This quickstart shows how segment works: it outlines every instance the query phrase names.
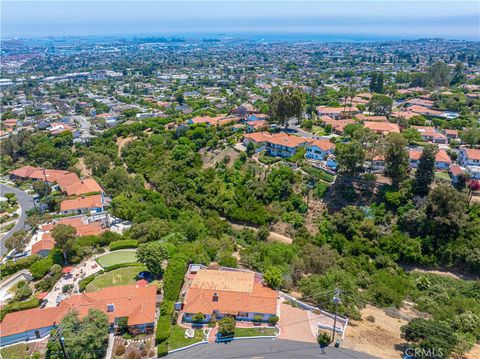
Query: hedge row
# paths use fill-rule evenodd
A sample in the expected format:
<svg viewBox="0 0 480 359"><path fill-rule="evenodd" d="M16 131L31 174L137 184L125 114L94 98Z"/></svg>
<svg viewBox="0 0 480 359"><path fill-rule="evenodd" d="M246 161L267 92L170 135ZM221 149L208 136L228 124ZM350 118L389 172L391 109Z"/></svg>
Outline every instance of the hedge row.
<svg viewBox="0 0 480 359"><path fill-rule="evenodd" d="M169 262L165 270L163 278L164 282L164 299L172 301L177 301L183 282L186 270L187 265L187 261L184 256L179 255L172 258Z"/></svg>
<svg viewBox="0 0 480 359"><path fill-rule="evenodd" d="M305 172L318 178L325 181L330 182L330 183L334 181L334 176L324 170L316 168L312 166L302 166L301 169Z"/></svg>
<svg viewBox="0 0 480 359"><path fill-rule="evenodd" d="M157 357L163 357L167 355L168 355L168 342L165 341L161 343L157 346Z"/></svg>
<svg viewBox="0 0 480 359"><path fill-rule="evenodd" d="M24 269L28 269L33 264L37 261L41 259L41 257L35 254L27 257L19 259L16 261L10 260L6 262L0 266L0 279L11 275L19 271Z"/></svg>
<svg viewBox="0 0 480 359"><path fill-rule="evenodd" d="M137 248L138 246L138 240L132 239L130 240L123 240L111 242L109 246L110 250L113 251L123 249L133 248Z"/></svg>
<svg viewBox="0 0 480 359"><path fill-rule="evenodd" d="M35 298L30 299L30 300L22 302L13 302L6 305L1 308L0 309L0 320L1 322L6 314L18 311L30 309L38 307L40 305L40 301L36 298Z"/></svg>
<svg viewBox="0 0 480 359"><path fill-rule="evenodd" d="M164 315L159 317L157 324L156 336L156 340L157 344L158 344L165 341L169 338L170 334L171 322L171 315Z"/></svg>
<svg viewBox="0 0 480 359"><path fill-rule="evenodd" d="M100 272L92 274L82 279L78 282L79 287L79 291L81 292L85 291L87 285L94 280L97 275L101 274L105 271L101 270Z"/></svg>
<svg viewBox="0 0 480 359"><path fill-rule="evenodd" d="M143 266L143 264L136 262L130 262L128 263L120 263L116 264L106 267L103 268L105 273L119 268L137 266Z"/></svg>

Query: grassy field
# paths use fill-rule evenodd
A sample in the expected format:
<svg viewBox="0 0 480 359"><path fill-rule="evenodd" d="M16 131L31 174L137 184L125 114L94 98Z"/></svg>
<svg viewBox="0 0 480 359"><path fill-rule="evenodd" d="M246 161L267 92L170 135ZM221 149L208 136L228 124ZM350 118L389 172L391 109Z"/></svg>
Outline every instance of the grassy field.
<svg viewBox="0 0 480 359"><path fill-rule="evenodd" d="M136 277L139 272L147 270L143 265L138 265L140 266L135 266L120 268L105 273L98 276L91 282L86 286L86 291L89 292L96 291L103 288L115 286L119 286L133 284L136 282Z"/></svg>
<svg viewBox="0 0 480 359"><path fill-rule="evenodd" d="M272 336L276 334L277 332L277 328L267 328L263 327L259 328L252 327L250 328L235 328L234 336L237 337L242 337L263 336Z"/></svg>
<svg viewBox="0 0 480 359"><path fill-rule="evenodd" d="M132 263L137 261L136 252L134 251L127 251L121 250L123 251L118 251L107 254L98 258L97 261L101 267L108 267L117 264L128 263Z"/></svg>
<svg viewBox="0 0 480 359"><path fill-rule="evenodd" d="M35 344L29 344L21 343L16 345L10 346L6 348L1 348L0 353L3 359L21 359L30 358L34 353ZM45 356L41 355L42 359Z"/></svg>
<svg viewBox="0 0 480 359"><path fill-rule="evenodd" d="M171 350L186 346L202 341L203 337L203 329L195 329L195 334L193 338L185 338L185 328L183 328L178 325L173 325L171 328L171 332L170 336L168 340L169 350Z"/></svg>

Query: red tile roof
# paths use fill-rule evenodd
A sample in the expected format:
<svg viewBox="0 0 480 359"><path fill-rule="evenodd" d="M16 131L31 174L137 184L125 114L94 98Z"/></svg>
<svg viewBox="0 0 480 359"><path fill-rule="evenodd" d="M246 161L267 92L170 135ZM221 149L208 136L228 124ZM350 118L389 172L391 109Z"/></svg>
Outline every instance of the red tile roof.
<svg viewBox="0 0 480 359"><path fill-rule="evenodd" d="M63 317L71 310L75 310L79 313L80 317L84 317L90 309L97 309L107 314L110 324L113 324L115 318L124 317L128 317L128 325L137 325L154 323L156 312L156 286L138 287L134 285L128 286L122 286L105 288L97 292L83 293L79 295L74 295L62 301L57 307L47 308L36 308L7 314L2 322L1 336L3 337L23 333L28 331L48 327L60 323ZM114 311L107 313L107 305L114 304Z"/></svg>
<svg viewBox="0 0 480 359"><path fill-rule="evenodd" d="M55 244L54 240L49 236L47 238L45 234L44 234L41 240L37 242L32 245L31 254L36 254L44 250L49 250L49 251L54 248L54 244Z"/></svg>
<svg viewBox="0 0 480 359"><path fill-rule="evenodd" d="M331 143L330 141L325 139L326 140L319 139L321 140L316 139L312 141L311 141L309 145L307 146L316 146L324 151L326 151L331 150L335 148L335 144Z"/></svg>
<svg viewBox="0 0 480 359"><path fill-rule="evenodd" d="M480 150L478 149L464 149L466 153L468 159L476 160L480 160Z"/></svg>
<svg viewBox="0 0 480 359"><path fill-rule="evenodd" d="M92 208L99 208L103 207L102 200L102 195L91 195L93 196L81 197L77 198L68 200L61 201L60 207L61 211L65 211L85 209Z"/></svg>
<svg viewBox="0 0 480 359"><path fill-rule="evenodd" d="M185 298L183 311L187 313L195 313L200 312L206 314L210 314L214 311L218 311L222 313L237 314L240 312L250 312L270 314L276 313L277 303L277 292L267 287L255 280L255 274L252 272L230 271L225 271L201 269L197 273L194 278ZM214 302L213 297L216 292L218 299Z"/></svg>
<svg viewBox="0 0 480 359"><path fill-rule="evenodd" d="M379 132L383 134L390 133L400 133L400 129L399 125L392 123L376 122L372 122L368 121L364 123L364 127L368 128L375 132Z"/></svg>

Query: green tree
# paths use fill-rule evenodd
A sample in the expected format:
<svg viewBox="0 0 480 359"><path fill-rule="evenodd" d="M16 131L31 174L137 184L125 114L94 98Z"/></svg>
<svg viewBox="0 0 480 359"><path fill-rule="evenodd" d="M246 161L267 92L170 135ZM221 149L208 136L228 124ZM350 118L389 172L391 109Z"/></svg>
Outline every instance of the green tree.
<svg viewBox="0 0 480 359"><path fill-rule="evenodd" d="M429 191L431 183L434 181L435 175L435 158L438 151L438 146L430 144L424 147L422 154L421 154L417 170L415 174L415 178L412 189L414 194L418 195L423 197L427 195Z"/></svg>
<svg viewBox="0 0 480 359"><path fill-rule="evenodd" d="M226 316L222 318L218 321L219 328L218 326L218 332L224 337L229 337L234 335L236 324L236 322L234 318L229 316Z"/></svg>
<svg viewBox="0 0 480 359"><path fill-rule="evenodd" d="M398 188L399 184L407 178L407 171L409 163L409 155L406 149L407 142L401 134L397 133L391 133L386 137L385 158L385 175L392 179L392 185L396 188Z"/></svg>
<svg viewBox="0 0 480 359"><path fill-rule="evenodd" d="M88 313L83 319L79 319L79 314L75 311L69 311L61 321L62 333L64 340L65 349L71 359L100 359L105 357L108 341L108 319L105 313L96 309L90 309ZM47 346L46 358L57 359L63 358L63 354L58 340L50 339Z"/></svg>
<svg viewBox="0 0 480 359"><path fill-rule="evenodd" d="M435 87L442 86L448 86L450 83L450 68L446 63L438 61L436 62L429 68L427 73L430 84Z"/></svg>
<svg viewBox="0 0 480 359"><path fill-rule="evenodd" d="M355 140L345 143L340 143L340 142L336 144L335 153L336 159L338 163L340 172L350 175L355 175L361 172L362 168L361 167L365 160L365 151L361 143Z"/></svg>
<svg viewBox="0 0 480 359"><path fill-rule="evenodd" d="M300 89L293 87L286 87L282 89L274 88L269 100L269 111L271 121L287 127L288 126L288 122L291 118L295 118L300 121L302 118L305 106L305 97L303 93Z"/></svg>
<svg viewBox="0 0 480 359"><path fill-rule="evenodd" d="M368 103L368 110L376 115L388 115L390 114L392 110L393 100L389 97L385 95L378 94L374 94L371 98Z"/></svg>
<svg viewBox="0 0 480 359"><path fill-rule="evenodd" d="M467 144L472 148L476 146L476 145L480 143L480 128L478 127L469 127L462 131L461 130L460 136L463 142Z"/></svg>
<svg viewBox="0 0 480 359"><path fill-rule="evenodd" d="M249 157L251 157L255 152L255 147L253 143L254 142L249 142L247 145L246 152Z"/></svg>
<svg viewBox="0 0 480 359"><path fill-rule="evenodd" d="M463 83L466 79L466 76L464 72L464 66L462 62L458 62L455 67L453 73L452 79L450 83L451 85L455 85Z"/></svg>
<svg viewBox="0 0 480 359"><path fill-rule="evenodd" d="M146 266L148 271L152 273L153 276L159 276L163 271L163 263L167 258L167 251L163 242L158 241L141 244L137 250L137 256L138 260Z"/></svg>
<svg viewBox="0 0 480 359"><path fill-rule="evenodd" d="M73 247L76 235L76 229L70 225L56 224L52 231L52 236L55 241L56 246L61 249L64 259L65 263L67 263L67 254L69 250Z"/></svg>
<svg viewBox="0 0 480 359"><path fill-rule="evenodd" d="M109 156L101 153L95 152L89 152L85 157L85 163L88 168L91 169L93 175L98 176L103 176L110 168L111 161Z"/></svg>
<svg viewBox="0 0 480 359"><path fill-rule="evenodd" d="M446 241L457 237L460 231L465 224L467 218L466 214L467 204L467 199L465 194L461 193L449 186L438 186L431 190L427 197L425 210L428 229L431 234L435 236L435 241L438 246Z"/></svg>
<svg viewBox="0 0 480 359"><path fill-rule="evenodd" d="M268 268L267 269L264 274L264 279L265 281L268 286L274 289L278 289L282 284L283 280L283 274L281 268L280 268L276 266L272 266Z"/></svg>
<svg viewBox="0 0 480 359"><path fill-rule="evenodd" d="M373 72L371 75L370 85L369 87L371 92L380 93L378 94L383 93L384 89L384 74L381 72Z"/></svg>
<svg viewBox="0 0 480 359"><path fill-rule="evenodd" d="M421 135L419 131L415 128L411 127L402 131L402 133L403 137L407 140L409 144L412 144L416 142L421 140Z"/></svg>

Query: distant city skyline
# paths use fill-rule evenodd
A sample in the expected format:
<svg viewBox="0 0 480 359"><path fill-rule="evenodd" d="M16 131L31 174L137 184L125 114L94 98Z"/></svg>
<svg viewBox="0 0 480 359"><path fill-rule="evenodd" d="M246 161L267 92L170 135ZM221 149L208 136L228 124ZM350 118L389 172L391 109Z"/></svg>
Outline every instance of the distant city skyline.
<svg viewBox="0 0 480 359"><path fill-rule="evenodd" d="M217 33L285 36L310 37L315 35L329 37L364 39L412 39L426 37L440 37L448 39L480 40L480 7L477 1L383 1L265 1L261 2L241 1L137 1L2 1L1 38L22 37L154 34L165 35L213 34Z"/></svg>

